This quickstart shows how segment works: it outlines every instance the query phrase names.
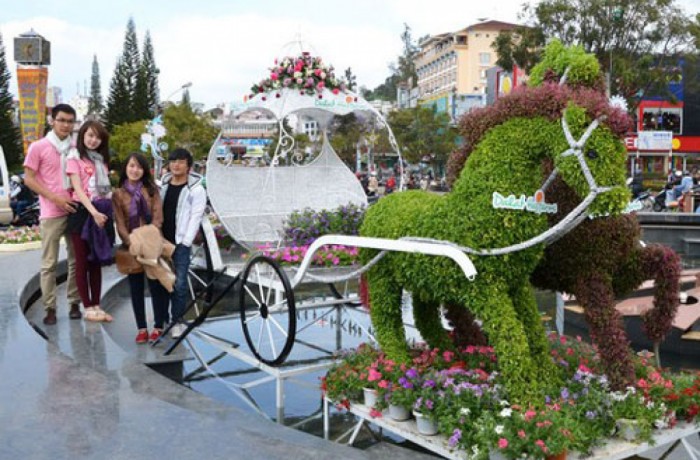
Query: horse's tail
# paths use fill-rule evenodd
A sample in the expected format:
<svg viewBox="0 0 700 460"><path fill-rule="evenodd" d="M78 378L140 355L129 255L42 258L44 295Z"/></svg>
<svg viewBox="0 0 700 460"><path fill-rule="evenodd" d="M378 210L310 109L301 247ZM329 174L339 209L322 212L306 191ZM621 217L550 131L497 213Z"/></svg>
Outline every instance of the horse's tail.
<svg viewBox="0 0 700 460"><path fill-rule="evenodd" d="M642 249L639 261L641 270L645 279L654 278L655 283L653 308L647 311L642 315L643 329L648 338L656 345L662 341L670 330L679 305L679 296L681 269L681 260L677 253L670 248L660 244L651 244Z"/></svg>

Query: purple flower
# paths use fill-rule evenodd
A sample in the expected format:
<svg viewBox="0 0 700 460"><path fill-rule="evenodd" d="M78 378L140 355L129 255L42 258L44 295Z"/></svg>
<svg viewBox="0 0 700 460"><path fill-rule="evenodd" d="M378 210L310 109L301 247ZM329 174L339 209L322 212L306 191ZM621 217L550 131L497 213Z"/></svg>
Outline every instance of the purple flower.
<svg viewBox="0 0 700 460"><path fill-rule="evenodd" d="M563 388L561 391L561 398L564 399L568 399L569 397L569 392L567 388Z"/></svg>
<svg viewBox="0 0 700 460"><path fill-rule="evenodd" d="M414 368L412 368L407 371L406 372L406 376L411 379L414 379L418 377L418 371Z"/></svg>
<svg viewBox="0 0 700 460"><path fill-rule="evenodd" d="M594 419L597 415L595 411L587 411L585 415L587 419Z"/></svg>
<svg viewBox="0 0 700 460"><path fill-rule="evenodd" d="M545 396L545 402L546 404L550 404L551 402L551 397L549 396Z"/></svg>
<svg viewBox="0 0 700 460"><path fill-rule="evenodd" d="M453 432L452 436L449 438L448 442L450 447L453 448L457 445L461 438L462 434L461 430L456 428Z"/></svg>
<svg viewBox="0 0 700 460"><path fill-rule="evenodd" d="M412 383L407 379L403 377L402 376L399 380L399 382L402 386L403 388L408 389L413 389L414 387Z"/></svg>
<svg viewBox="0 0 700 460"><path fill-rule="evenodd" d="M434 388L436 385L435 381L430 379L427 379L423 384L423 388Z"/></svg>

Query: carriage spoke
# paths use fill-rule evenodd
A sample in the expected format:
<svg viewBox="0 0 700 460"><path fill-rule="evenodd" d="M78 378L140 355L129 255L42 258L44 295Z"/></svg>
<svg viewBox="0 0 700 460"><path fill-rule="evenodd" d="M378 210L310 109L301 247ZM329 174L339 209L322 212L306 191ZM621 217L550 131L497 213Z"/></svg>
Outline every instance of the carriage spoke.
<svg viewBox="0 0 700 460"><path fill-rule="evenodd" d="M266 326L270 343L271 349L272 349L273 357L276 357L277 355L276 349L270 325L268 321L266 321Z"/></svg>
<svg viewBox="0 0 700 460"><path fill-rule="evenodd" d="M258 287L260 295L259 299L260 299L262 302L265 297L263 292L262 279L260 271L259 264L254 265L256 273Z"/></svg>
<svg viewBox="0 0 700 460"><path fill-rule="evenodd" d="M262 305L261 303L255 295L248 286L249 285L245 285L244 288L249 295L256 304L259 309Z"/></svg>
<svg viewBox="0 0 700 460"><path fill-rule="evenodd" d="M270 316L269 319L273 324L274 325L281 331L285 338L288 336L287 331L280 325L278 321L273 318L275 317Z"/></svg>
<svg viewBox="0 0 700 460"><path fill-rule="evenodd" d="M261 340L262 342L263 329L266 322L263 318L263 320L260 324L260 328L259 330L257 344L256 349L259 350L260 350Z"/></svg>
<svg viewBox="0 0 700 460"><path fill-rule="evenodd" d="M276 304L269 306L269 311L279 312L280 311L284 308L283 307L287 305L287 299L284 299L284 300Z"/></svg>
<svg viewBox="0 0 700 460"><path fill-rule="evenodd" d="M261 313L259 312L254 313L256 314L249 316L251 317L246 317L246 319L244 321L245 324L249 324L261 317Z"/></svg>

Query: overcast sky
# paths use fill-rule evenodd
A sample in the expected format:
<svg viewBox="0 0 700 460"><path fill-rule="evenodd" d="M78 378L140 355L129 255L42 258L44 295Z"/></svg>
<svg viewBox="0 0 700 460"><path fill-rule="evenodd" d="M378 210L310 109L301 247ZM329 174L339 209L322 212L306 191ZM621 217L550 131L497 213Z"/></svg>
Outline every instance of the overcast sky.
<svg viewBox="0 0 700 460"><path fill-rule="evenodd" d="M33 29L52 43L52 64L49 71L49 85L62 87L65 101L90 85L92 56L96 54L100 67L103 98L108 95L109 83L117 60L121 53L127 20L133 17L141 48L146 30L150 31L154 46L156 62L161 71L159 79L162 98L168 97L184 83L192 82L191 99L211 107L218 103L240 101L253 83L264 77L275 58L296 53L299 48L289 45L300 35L310 50L335 67L338 75L351 66L360 84L372 89L388 76L388 64L396 59L402 48L400 37L405 22L412 28L414 38L457 30L486 18L516 23L524 0L354 0L350 1L282 0L207 0L200 2L189 0L123 0L106 2L102 0L0 0L0 28L13 78L10 91L17 93L12 45L15 36ZM690 14L700 13L700 0L677 0Z"/></svg>

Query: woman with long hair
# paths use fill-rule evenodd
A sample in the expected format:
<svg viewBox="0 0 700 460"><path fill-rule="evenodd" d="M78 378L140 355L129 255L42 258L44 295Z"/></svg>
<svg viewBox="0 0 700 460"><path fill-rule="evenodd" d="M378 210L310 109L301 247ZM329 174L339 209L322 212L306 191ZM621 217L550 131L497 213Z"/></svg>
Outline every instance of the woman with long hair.
<svg viewBox="0 0 700 460"><path fill-rule="evenodd" d="M66 159L66 173L69 183L66 188L71 189L72 199L78 203L76 214L70 217L68 225L76 260L76 283L81 300L85 308L85 319L89 321L99 321L110 322L113 318L100 308L102 274L101 267L112 262L113 229L112 224L111 186L108 173L109 155L109 133L99 121L87 120L80 128L77 141L77 149L72 149Z"/></svg>
<svg viewBox="0 0 700 460"><path fill-rule="evenodd" d="M143 225L152 224L161 229L163 219L161 198L145 157L139 153L131 153L127 158L121 170L118 185L112 197L115 213L117 231L124 245L128 246L130 242L130 234L137 228ZM167 316L168 298L162 289L158 289L159 281L148 279L149 289L151 293L154 316L154 327L149 337L145 312L144 281L145 273L133 273L128 275L132 305L138 330L135 340L137 344L149 341L156 341L161 334ZM157 297L163 295L167 297L161 299Z"/></svg>

